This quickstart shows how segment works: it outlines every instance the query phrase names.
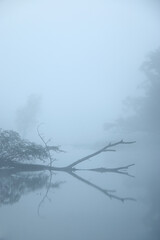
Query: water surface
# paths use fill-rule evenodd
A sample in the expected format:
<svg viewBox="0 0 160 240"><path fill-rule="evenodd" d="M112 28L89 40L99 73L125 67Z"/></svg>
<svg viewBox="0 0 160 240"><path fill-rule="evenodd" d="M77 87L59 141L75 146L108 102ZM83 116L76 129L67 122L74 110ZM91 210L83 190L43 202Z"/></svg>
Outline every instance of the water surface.
<svg viewBox="0 0 160 240"><path fill-rule="evenodd" d="M1 173L0 178L0 229L1 239L16 240L41 240L45 239L68 240L107 240L105 239L114 240L159 240L159 222L160 218L159 203L160 197L158 184L159 178L159 170L158 151L156 146L149 143L145 144L142 142L131 146L119 147L117 153L108 153L100 155L94 159L80 165L79 167L84 168L106 167L113 168L119 167L134 163L136 164L126 171L134 177L112 171L104 173L91 171L79 171L72 175L62 172L53 172L52 175L49 171L39 172L21 172ZM74 150L79 153L78 158L91 150ZM70 159L71 162L76 159Z"/></svg>

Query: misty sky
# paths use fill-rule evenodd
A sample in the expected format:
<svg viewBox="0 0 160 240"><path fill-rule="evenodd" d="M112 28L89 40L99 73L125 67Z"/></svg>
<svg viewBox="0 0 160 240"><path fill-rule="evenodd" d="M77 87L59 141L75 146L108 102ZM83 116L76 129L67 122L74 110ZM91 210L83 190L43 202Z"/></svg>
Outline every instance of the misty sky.
<svg viewBox="0 0 160 240"><path fill-rule="evenodd" d="M144 61L148 53L159 47L160 38L159 23L159 18L154 1L144 0L140 1L136 0L127 1L125 0L117 1L87 0L75 1L71 0L65 1L38 0L32 1L1 1L0 2L0 85L1 89L0 100L0 127L8 129L16 129L16 123L17 111L25 106L30 96L34 94L42 99L40 110L37 116L37 123L45 122L45 132L47 136L55 138L59 143L63 142L67 143L81 141L95 140L106 134L103 130L103 124L111 121L123 114L122 101L128 96L141 94L137 87L143 80L145 76L138 70Z"/></svg>

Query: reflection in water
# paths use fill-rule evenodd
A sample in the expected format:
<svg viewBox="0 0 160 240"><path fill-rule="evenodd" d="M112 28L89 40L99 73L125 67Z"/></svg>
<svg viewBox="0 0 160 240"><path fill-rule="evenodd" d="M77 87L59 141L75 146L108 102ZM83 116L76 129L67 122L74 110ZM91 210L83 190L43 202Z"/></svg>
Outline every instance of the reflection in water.
<svg viewBox="0 0 160 240"><path fill-rule="evenodd" d="M123 202L127 200L135 201L135 199L133 198L127 197L123 198L125 197L120 197L116 195L115 194L116 191L114 190L110 190L104 189L100 187L95 184L91 183L90 181L86 180L83 178L72 172L71 174L70 172L70 175L83 182L92 187L96 189L107 196L111 199L114 199L119 200ZM113 168L112 171L113 173ZM117 173L116 170L115 172Z"/></svg>
<svg viewBox="0 0 160 240"><path fill-rule="evenodd" d="M62 195L60 194L60 198L56 196L55 199L54 204L50 205L49 208L45 208L45 212L44 217L47 213L48 218L46 223L46 218L40 218L43 217L42 210L42 206L46 206L49 199L48 196L51 197L51 189L59 189L63 179L67 180L65 175L71 176L73 180L82 182L88 186L93 188L98 192L96 193L104 194L107 198L122 202L130 201L135 200L128 197L118 196L116 191L106 189L101 187L102 181L100 185L93 183L89 180L81 176L80 177L80 173L88 171L86 169L75 169L75 167L73 171L63 172L63 171L59 174L60 178L58 182L55 181L55 175L52 175L56 172L46 170L42 171L20 171L12 169L0 169L0 205L3 211L3 205L10 205L20 201L21 197L28 193L35 192L33 191L40 190L43 194L41 194L34 206L34 212L32 216L30 209L28 215L28 209L23 209L23 205L22 208L19 212L20 220L15 220L20 224L23 222L22 230L24 230L26 225L30 229L29 231L34 233L33 238L27 237L21 238L22 237L17 238L17 236L21 234L24 236L24 234L29 235L28 231L18 233L16 228L12 227L12 222L9 230L4 230L3 237L5 234L5 232L9 231L9 234L13 233L15 235L13 239L44 239L40 236L42 235L44 230L33 230L39 228L43 223L46 229L47 229L45 234L53 235L60 234L58 229L61 224L64 228L69 225L69 221L66 226L65 220L71 221L72 225L78 225L82 215L83 210L77 212L77 205L78 204L74 205L74 195L72 195L73 189L67 187L67 192L63 191ZM91 169L87 169L90 171L99 173L100 175L105 172L118 174L121 172L128 176L127 170L130 166L129 165L124 167L112 169L99 168ZM89 208L87 198L86 201L85 212L86 210L85 216ZM54 231L51 230L50 225L51 221L55 227ZM67 204L64 199L66 195L69 195L69 202L66 197ZM68 227L64 231L65 234L68 234ZM14 216L14 214L10 212L10 207L8 214ZM8 240L13 238L7 235ZM74 220L68 220L68 217L72 219L72 216ZM69 212L72 211L75 213L73 215ZM26 219L23 218L24 214L26 214ZM17 212L17 206L14 210L13 206L14 211ZM4 226L8 226L7 221ZM80 200L78 196L76 200ZM113 180L114 182L114 176L112 176ZM33 219L31 222L31 215ZM77 220L75 222L75 215ZM34 238L34 235L38 236ZM66 238L58 238L60 239L64 239ZM93 239L92 237L87 239ZM51 238L45 238L48 239L53 239ZM81 205L78 203L79 207ZM95 202L95 199L92 200ZM116 204L113 206L117 206ZM70 239L69 237L66 239ZM83 223L82 226L83 229Z"/></svg>
<svg viewBox="0 0 160 240"><path fill-rule="evenodd" d="M42 172L21 172L13 170L0 170L0 206L8 204L12 204L18 202L22 196L23 195L27 193L32 192L36 190L41 189L44 187L48 187L49 181L49 177L46 171ZM50 188L58 188L60 184L60 183L56 182L58 183L50 184Z"/></svg>
<svg viewBox="0 0 160 240"><path fill-rule="evenodd" d="M60 184L63 183L62 181L53 183L52 177L53 173L54 172L50 171L50 176L47 171L35 172L23 172L12 169L1 169L0 172L0 205L12 204L19 201L22 195L39 189L46 188L46 192L44 196L38 206L38 213L39 213L42 203L44 202L48 195L49 190L52 188L59 188ZM92 187L109 197L109 198L119 200L124 202L126 200L135 200L135 199L128 197L123 198L114 194L112 194L116 192L112 190L107 190L102 188L95 184L83 178L76 174L76 172L81 171L86 171L87 169L74 169L74 171L69 171L65 173L67 173L71 176ZM108 172L112 172L119 174L124 174L130 176L126 170L131 166L133 165L132 163L132 165L128 165L123 167L110 169L102 168L88 169L88 172L89 171L93 171L101 173Z"/></svg>
<svg viewBox="0 0 160 240"><path fill-rule="evenodd" d="M40 215L40 209L42 205L45 201L46 198L48 198L48 195L50 188L58 188L60 184L61 183L63 182L60 182L53 184L52 181L53 172L51 171L50 170L50 174L48 183L46 187L46 192L39 204L38 206L38 210L37 210L39 217Z"/></svg>
<svg viewBox="0 0 160 240"><path fill-rule="evenodd" d="M151 240L149 239L158 240L160 239L160 196L159 177L159 172L160 166L159 157L159 145L158 148L154 147L153 150L156 157L152 158L152 165L150 173L148 187L148 191L146 197L146 201L149 207L149 209L145 217L145 223L148 230L148 236L146 240Z"/></svg>

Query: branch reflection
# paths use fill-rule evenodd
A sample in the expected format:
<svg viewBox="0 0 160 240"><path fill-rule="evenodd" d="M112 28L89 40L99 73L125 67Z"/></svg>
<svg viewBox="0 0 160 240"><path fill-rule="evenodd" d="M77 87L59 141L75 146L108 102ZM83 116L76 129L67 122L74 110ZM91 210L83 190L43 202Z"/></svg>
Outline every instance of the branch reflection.
<svg viewBox="0 0 160 240"><path fill-rule="evenodd" d="M34 171L30 172L20 171L13 169L0 169L0 206L9 204L13 204L19 201L22 196L28 193L45 188L47 189L43 197L38 206L38 212L42 204L48 196L48 194L51 188L58 189L63 182L63 181L58 182L54 182L52 176L54 171L50 171L50 174L48 174L48 171ZM71 176L104 194L111 199L115 199L123 202L129 200L133 201L136 199L129 197L121 197L115 194L115 191L111 190L106 190L95 184L76 174L79 171L92 171L100 173L100 174L105 173L109 173L122 174L133 177L133 176L128 173L127 169L135 164L131 164L123 167L107 169L107 168L84 169L73 169L73 171L64 171Z"/></svg>

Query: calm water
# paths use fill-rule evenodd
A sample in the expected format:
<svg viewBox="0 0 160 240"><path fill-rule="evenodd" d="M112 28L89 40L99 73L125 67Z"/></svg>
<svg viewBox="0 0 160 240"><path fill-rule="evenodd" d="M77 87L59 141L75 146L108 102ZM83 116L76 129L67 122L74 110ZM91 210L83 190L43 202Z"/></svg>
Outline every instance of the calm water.
<svg viewBox="0 0 160 240"><path fill-rule="evenodd" d="M82 171L76 172L77 177L61 172L51 174L47 171L43 172L29 173L1 173L0 178L0 239L17 240L42 240L46 239L65 240L108 240L158 240L160 235L160 213L159 162L158 148L155 144L139 142L134 145L118 147L116 153L107 153L80 165L81 168L106 167L119 167L134 163L136 164L126 171L135 177L130 176L113 172L100 173L96 172ZM68 161L75 161L75 154L79 158L92 150L76 150L68 155L60 156ZM70 158L74 155L73 159Z"/></svg>

